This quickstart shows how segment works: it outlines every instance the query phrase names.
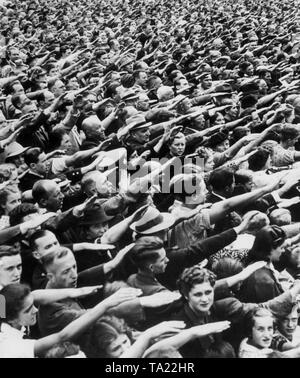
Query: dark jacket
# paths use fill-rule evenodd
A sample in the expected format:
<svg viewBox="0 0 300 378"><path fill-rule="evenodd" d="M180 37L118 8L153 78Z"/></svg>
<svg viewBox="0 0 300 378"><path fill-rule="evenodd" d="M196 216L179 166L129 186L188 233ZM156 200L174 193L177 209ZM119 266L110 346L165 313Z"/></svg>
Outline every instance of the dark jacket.
<svg viewBox="0 0 300 378"><path fill-rule="evenodd" d="M244 301L250 302L261 303L274 298L284 292L280 284L276 279L273 271L267 267L263 267L252 274L243 284L240 290L239 297Z"/></svg>
<svg viewBox="0 0 300 378"><path fill-rule="evenodd" d="M174 248L167 250L167 254L169 261L166 270L163 274L157 276L157 278L161 284L171 290L176 290L176 281L183 270L200 262L209 257L234 241L238 235L236 233L232 228L220 234L201 240L200 240L186 248L178 249L180 248Z"/></svg>

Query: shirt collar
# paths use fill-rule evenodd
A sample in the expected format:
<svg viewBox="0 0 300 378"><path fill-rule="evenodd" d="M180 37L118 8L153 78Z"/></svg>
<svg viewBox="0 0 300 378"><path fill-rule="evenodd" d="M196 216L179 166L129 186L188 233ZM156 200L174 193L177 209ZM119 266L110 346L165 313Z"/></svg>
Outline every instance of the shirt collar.
<svg viewBox="0 0 300 378"><path fill-rule="evenodd" d="M24 327L21 328L21 330L19 330L10 326L8 323L2 323L1 326L1 332L5 334L10 337L23 338L25 334L26 330L26 328Z"/></svg>

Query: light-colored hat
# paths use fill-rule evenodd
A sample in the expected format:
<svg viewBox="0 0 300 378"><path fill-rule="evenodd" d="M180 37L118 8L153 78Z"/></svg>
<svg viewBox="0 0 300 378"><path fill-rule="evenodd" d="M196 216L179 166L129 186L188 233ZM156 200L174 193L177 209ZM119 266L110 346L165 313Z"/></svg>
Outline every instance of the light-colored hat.
<svg viewBox="0 0 300 378"><path fill-rule="evenodd" d="M155 207L149 206L143 215L142 218L135 222L130 225L130 228L137 233L147 235L155 233L169 228L175 223L175 219L173 215L168 213L163 213L159 212Z"/></svg>
<svg viewBox="0 0 300 378"><path fill-rule="evenodd" d="M5 160L9 159L7 158L15 157L21 155L31 147L24 147L20 144L16 142L12 142L12 143L8 145L5 149Z"/></svg>

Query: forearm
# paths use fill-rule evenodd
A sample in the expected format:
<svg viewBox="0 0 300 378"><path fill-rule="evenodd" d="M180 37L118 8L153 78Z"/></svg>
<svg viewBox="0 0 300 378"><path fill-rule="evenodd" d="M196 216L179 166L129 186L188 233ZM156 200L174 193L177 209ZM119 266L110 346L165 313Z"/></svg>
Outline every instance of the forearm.
<svg viewBox="0 0 300 378"><path fill-rule="evenodd" d="M130 218L127 218L108 229L103 235L101 239L101 242L105 244L114 244L118 242L128 229L130 224Z"/></svg>
<svg viewBox="0 0 300 378"><path fill-rule="evenodd" d="M300 223L299 222L289 225L281 226L281 227L285 233L288 238L290 238L299 235L300 231Z"/></svg>
<svg viewBox="0 0 300 378"><path fill-rule="evenodd" d="M34 303L38 305L45 305L65 299L70 298L72 294L74 291L74 289L45 289L43 290L36 290L32 292L32 294L34 298Z"/></svg>
<svg viewBox="0 0 300 378"><path fill-rule="evenodd" d="M115 118L115 113L114 111L110 113L105 119L101 121L102 127L103 127L105 131L113 121Z"/></svg>
<svg viewBox="0 0 300 378"><path fill-rule="evenodd" d="M135 343L119 357L122 358L142 358L143 355L146 350L149 346L151 339L150 335L148 335L146 330L142 335L141 334Z"/></svg>
<svg viewBox="0 0 300 378"><path fill-rule="evenodd" d="M76 164L76 163L86 159L90 157L96 153L100 149L97 147L84 151L79 151L77 152L68 159L66 161L66 165L68 166Z"/></svg>

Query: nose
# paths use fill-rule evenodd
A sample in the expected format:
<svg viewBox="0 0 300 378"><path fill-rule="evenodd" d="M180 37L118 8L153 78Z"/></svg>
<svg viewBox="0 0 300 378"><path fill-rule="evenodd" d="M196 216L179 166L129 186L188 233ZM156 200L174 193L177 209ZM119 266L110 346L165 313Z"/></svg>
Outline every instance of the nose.
<svg viewBox="0 0 300 378"><path fill-rule="evenodd" d="M33 314L35 314L39 311L38 310L34 305L32 310Z"/></svg>

